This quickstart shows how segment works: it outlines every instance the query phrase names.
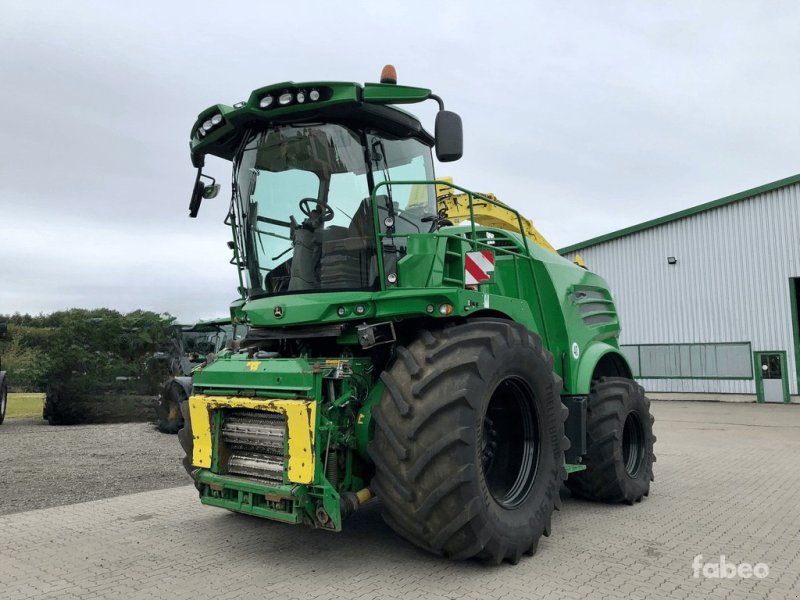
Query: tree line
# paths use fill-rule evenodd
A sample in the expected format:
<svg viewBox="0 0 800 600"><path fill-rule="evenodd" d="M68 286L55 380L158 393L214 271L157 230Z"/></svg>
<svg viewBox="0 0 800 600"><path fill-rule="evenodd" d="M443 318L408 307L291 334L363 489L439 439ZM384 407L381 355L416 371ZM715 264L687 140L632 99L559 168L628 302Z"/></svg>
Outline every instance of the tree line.
<svg viewBox="0 0 800 600"><path fill-rule="evenodd" d="M166 367L163 360L158 360L157 353L168 349L175 319L170 315L141 310L124 313L105 308L91 310L74 308L45 315L32 315L26 314L0 315L0 323L8 324L4 335L0 325L0 359L12 389L20 391L50 392L54 390L72 395L90 394L117 389L147 393L154 391L164 376Z"/></svg>

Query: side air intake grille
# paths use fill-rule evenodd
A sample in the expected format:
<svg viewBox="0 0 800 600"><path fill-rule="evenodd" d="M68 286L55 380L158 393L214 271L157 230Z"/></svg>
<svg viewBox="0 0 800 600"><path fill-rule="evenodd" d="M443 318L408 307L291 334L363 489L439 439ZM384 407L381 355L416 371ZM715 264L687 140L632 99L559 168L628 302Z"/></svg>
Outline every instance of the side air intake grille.
<svg viewBox="0 0 800 600"><path fill-rule="evenodd" d="M595 288L583 287L576 286L573 290L571 297L572 302L577 306L579 314L582 319L587 326L599 326L618 322L616 310L613 301L607 291Z"/></svg>

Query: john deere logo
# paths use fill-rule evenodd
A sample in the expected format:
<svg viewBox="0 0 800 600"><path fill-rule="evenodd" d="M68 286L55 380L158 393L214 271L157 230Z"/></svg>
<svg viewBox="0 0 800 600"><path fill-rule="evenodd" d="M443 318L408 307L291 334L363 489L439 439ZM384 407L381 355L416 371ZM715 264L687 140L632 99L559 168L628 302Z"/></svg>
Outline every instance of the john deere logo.
<svg viewBox="0 0 800 600"><path fill-rule="evenodd" d="M278 319L282 318L284 314L284 310L282 306L278 305L274 307L273 313L275 318Z"/></svg>

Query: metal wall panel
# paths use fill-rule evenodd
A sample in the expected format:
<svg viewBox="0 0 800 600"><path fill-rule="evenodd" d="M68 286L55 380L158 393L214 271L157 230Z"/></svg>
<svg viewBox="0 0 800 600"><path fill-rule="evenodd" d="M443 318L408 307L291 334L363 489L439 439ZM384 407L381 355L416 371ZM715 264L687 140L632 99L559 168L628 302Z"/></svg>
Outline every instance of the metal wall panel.
<svg viewBox="0 0 800 600"><path fill-rule="evenodd" d="M785 350L788 356L787 373L792 394L798 393L789 286L789 277L800 277L800 183L788 186L578 251L589 268L607 280L613 293L622 323L621 344L751 342L753 351ZM666 392L755 393L755 380L716 380L657 379L641 381L647 389ZM677 258L675 266L667 263L668 256Z"/></svg>

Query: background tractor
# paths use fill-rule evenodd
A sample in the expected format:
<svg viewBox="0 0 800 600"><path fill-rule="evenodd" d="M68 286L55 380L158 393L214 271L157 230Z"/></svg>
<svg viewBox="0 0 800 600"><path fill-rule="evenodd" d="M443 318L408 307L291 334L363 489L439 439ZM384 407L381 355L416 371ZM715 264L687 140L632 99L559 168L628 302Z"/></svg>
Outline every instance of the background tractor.
<svg viewBox="0 0 800 600"><path fill-rule="evenodd" d="M232 319L251 326L239 349L225 350L195 372L191 396L180 405L186 422L178 437L186 453L184 461L203 503L269 519L338 531L346 518L374 495L380 499L384 519L398 534L425 550L454 559L477 557L498 563L534 553L541 536L550 534L552 509L559 507L562 482L585 499L633 504L648 494L653 474L653 421L643 389L635 383L618 345L619 321L609 288L599 276L558 256L519 213L496 199L435 178L431 149L442 163L462 157L462 120L428 89L398 85L392 68L386 68L380 83L288 82L258 88L241 104L212 106L200 114L191 132L191 157L197 172L189 213L195 217L203 199L215 197L219 186L202 171L206 154L233 162L233 193L228 218L242 296L231 304ZM394 106L430 100L440 105L432 137L412 115Z"/></svg>
<svg viewBox="0 0 800 600"><path fill-rule="evenodd" d="M4 422L7 407L8 393L8 381L6 376L6 372L2 369L2 357L0 354L0 425ZM3 322L0 325L0 340L5 340L7 333L7 323Z"/></svg>
<svg viewBox="0 0 800 600"><path fill-rule="evenodd" d="M175 434L183 426L183 418L179 409L180 402L188 398L191 388L192 370L210 360L214 360L215 355L244 336L247 328L241 324L232 324L230 318L202 321L192 325L184 325L176 324L173 329L172 347L166 352L160 352L155 355L156 360L167 361L168 378L162 383L156 407L157 425L160 432Z"/></svg>

